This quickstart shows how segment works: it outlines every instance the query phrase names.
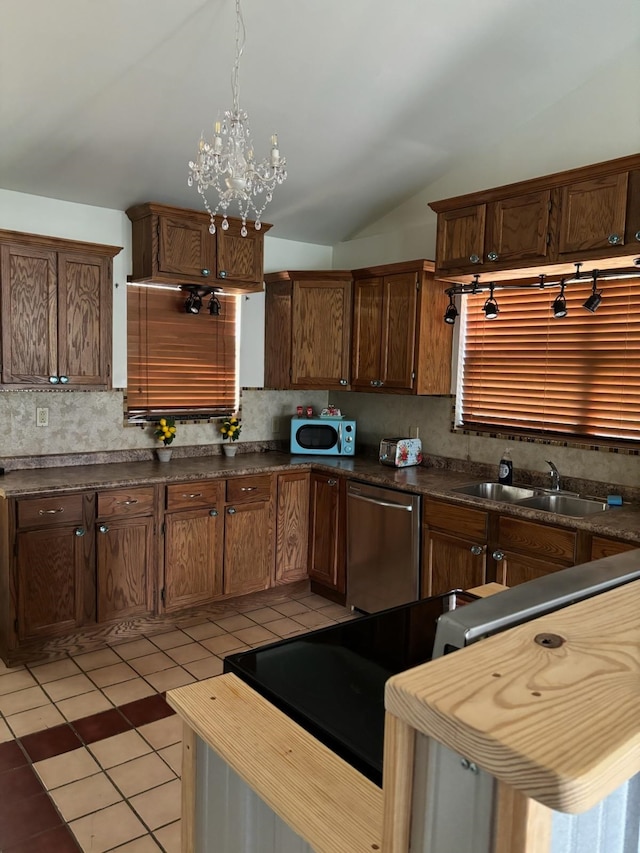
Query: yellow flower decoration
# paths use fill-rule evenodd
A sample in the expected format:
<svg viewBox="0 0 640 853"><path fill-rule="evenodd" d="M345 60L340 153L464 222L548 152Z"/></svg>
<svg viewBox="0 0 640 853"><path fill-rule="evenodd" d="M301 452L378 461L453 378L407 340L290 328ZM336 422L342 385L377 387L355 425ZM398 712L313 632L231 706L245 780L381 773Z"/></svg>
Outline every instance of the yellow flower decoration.
<svg viewBox="0 0 640 853"><path fill-rule="evenodd" d="M173 418L161 418L158 423L154 431L154 435L158 441L162 442L165 447L171 444L176 436L177 429Z"/></svg>
<svg viewBox="0 0 640 853"><path fill-rule="evenodd" d="M234 416L226 419L223 422L220 426L220 432L224 438L227 438L231 441L236 441L240 435L241 425L240 419Z"/></svg>

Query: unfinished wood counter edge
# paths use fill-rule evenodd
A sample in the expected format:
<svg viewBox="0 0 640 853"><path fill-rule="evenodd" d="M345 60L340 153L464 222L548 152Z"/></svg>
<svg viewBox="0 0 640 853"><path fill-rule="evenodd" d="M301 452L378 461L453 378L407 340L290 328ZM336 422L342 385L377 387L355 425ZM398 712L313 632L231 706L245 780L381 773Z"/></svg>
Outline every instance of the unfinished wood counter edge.
<svg viewBox="0 0 640 853"><path fill-rule="evenodd" d="M319 853L370 853L381 848L382 828L382 790L331 751L233 674L227 674L169 691L166 698L189 728L223 759L265 802L285 822Z"/></svg>
<svg viewBox="0 0 640 853"><path fill-rule="evenodd" d="M637 711L640 694L640 661L637 656L640 634L637 603L640 596L639 580L547 615L391 678L386 686L385 705L388 712L459 753L500 780L550 808L571 813L582 812L596 804L640 770L640 718ZM540 646L533 641L538 633L559 634L565 642L557 649Z"/></svg>

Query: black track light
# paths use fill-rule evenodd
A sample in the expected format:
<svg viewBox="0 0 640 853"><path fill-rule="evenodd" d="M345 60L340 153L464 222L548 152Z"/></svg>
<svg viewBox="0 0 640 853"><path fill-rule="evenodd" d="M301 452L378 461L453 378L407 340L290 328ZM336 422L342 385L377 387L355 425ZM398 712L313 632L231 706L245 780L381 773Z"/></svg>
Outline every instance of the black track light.
<svg viewBox="0 0 640 853"><path fill-rule="evenodd" d="M202 307L202 300L201 296L197 293L192 292L189 296L185 302L185 309L187 313L198 314Z"/></svg>
<svg viewBox="0 0 640 853"><path fill-rule="evenodd" d="M451 325L454 325L459 313L457 308L454 302L453 294L449 294L450 302L446 309L444 317L444 322Z"/></svg>
<svg viewBox="0 0 640 853"><path fill-rule="evenodd" d="M561 318L566 317L568 312L566 303L566 299L564 295L565 285L565 281L561 280L561 291L554 301L552 306L552 310L554 318Z"/></svg>
<svg viewBox="0 0 640 853"><path fill-rule="evenodd" d="M599 306L602 300L602 292L597 290L597 284L598 270L593 270L593 280L592 293L583 304L584 308L592 313L595 313Z"/></svg>
<svg viewBox="0 0 640 853"><path fill-rule="evenodd" d="M213 293L210 300L208 304L208 310L211 315L215 316L219 316L221 312L221 305L218 299L217 299Z"/></svg>
<svg viewBox="0 0 640 853"><path fill-rule="evenodd" d="M494 285L493 282L490 286L490 294L483 307L486 319L496 319L499 313L499 308L497 302L494 297Z"/></svg>

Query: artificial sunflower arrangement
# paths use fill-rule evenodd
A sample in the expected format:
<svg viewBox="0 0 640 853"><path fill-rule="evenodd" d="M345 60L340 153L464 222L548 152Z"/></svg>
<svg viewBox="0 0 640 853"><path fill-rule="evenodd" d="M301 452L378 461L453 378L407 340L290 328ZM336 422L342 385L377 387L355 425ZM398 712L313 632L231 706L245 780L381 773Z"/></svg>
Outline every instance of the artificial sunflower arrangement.
<svg viewBox="0 0 640 853"><path fill-rule="evenodd" d="M155 437L166 446L170 445L173 441L176 435L177 430L174 418L161 418L154 432Z"/></svg>
<svg viewBox="0 0 640 853"><path fill-rule="evenodd" d="M240 420L234 416L225 420L220 427L220 431L224 439L228 439L230 441L236 441L239 437L242 426Z"/></svg>

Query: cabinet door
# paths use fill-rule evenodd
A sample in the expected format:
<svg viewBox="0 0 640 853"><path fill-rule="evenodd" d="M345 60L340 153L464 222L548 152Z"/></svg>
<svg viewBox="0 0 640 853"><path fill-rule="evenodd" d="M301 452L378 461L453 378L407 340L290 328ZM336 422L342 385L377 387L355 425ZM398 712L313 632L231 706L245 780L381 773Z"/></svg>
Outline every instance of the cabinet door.
<svg viewBox="0 0 640 853"><path fill-rule="evenodd" d="M624 172L583 181L562 187L561 194L560 220L558 253L559 257L575 255L583 256L585 252L591 257L594 251L603 252L602 256L624 242L629 172Z"/></svg>
<svg viewBox="0 0 640 853"><path fill-rule="evenodd" d="M278 475L277 494L275 573L275 584L282 584L303 579L308 576L309 504L309 490L310 476L308 472L298 472Z"/></svg>
<svg viewBox="0 0 640 853"><path fill-rule="evenodd" d="M549 232L549 215L551 203L551 191L547 189L542 191L496 201L489 206L489 217L485 259L486 272L489 272L491 266L498 268L518 263L530 263L547 260L550 237Z"/></svg>
<svg viewBox="0 0 640 853"><path fill-rule="evenodd" d="M217 267L217 278L226 281L245 282L256 285L262 285L263 271L263 235L261 231L256 231L252 223L247 223L247 236L242 236L237 226L231 226L226 231L217 226L216 235L217 255L216 259Z"/></svg>
<svg viewBox="0 0 640 853"><path fill-rule="evenodd" d="M209 509L170 513L165 516L165 559L163 600L165 611L171 611L203 604L211 601L223 593L223 518L221 509Z"/></svg>
<svg viewBox="0 0 640 853"><path fill-rule="evenodd" d="M344 389L349 383L351 311L352 280L336 281L295 281L293 286L292 337L292 388Z"/></svg>
<svg viewBox="0 0 640 853"><path fill-rule="evenodd" d="M381 366L380 362L381 348L381 333L383 302L382 277L354 280L353 288L352 370L351 383L353 388L370 391L375 389L377 383L381 378Z"/></svg>
<svg viewBox="0 0 640 853"><path fill-rule="evenodd" d="M34 247L9 244L0 246L0 315L2 342L2 384L49 385L50 377L58 376L57 347L58 336L57 319L57 263L56 252Z"/></svg>
<svg viewBox="0 0 640 853"><path fill-rule="evenodd" d="M477 267L477 272L481 272L484 259L486 208L485 203L464 208L444 212L438 215L436 261L437 270L468 269L473 272Z"/></svg>
<svg viewBox="0 0 640 853"><path fill-rule="evenodd" d="M207 283L208 278L214 279L215 247L215 238L210 234L208 221L184 216L158 215L158 273L169 275L182 275Z"/></svg>
<svg viewBox="0 0 640 853"><path fill-rule="evenodd" d="M381 391L392 389L411 391L414 385L414 370L417 306L417 277L415 272L384 276L383 283L382 324L380 344Z"/></svg>
<svg viewBox="0 0 640 853"><path fill-rule="evenodd" d="M148 615L154 611L153 581L152 574L155 563L153 556L153 520L150 516L123 520L116 520L98 524L96 538L97 580L97 620L103 622Z"/></svg>
<svg viewBox="0 0 640 853"><path fill-rule="evenodd" d="M88 551L94 539L80 526L60 526L53 528L24 531L17 533L17 562L18 638L22 640L67 632L75 629L83 624L83 598L85 577L93 565Z"/></svg>
<svg viewBox="0 0 640 853"><path fill-rule="evenodd" d="M343 527L344 517L344 504L343 485L340 479L318 474L311 474L310 487L310 530L309 553L309 578L340 593L345 593L345 540Z"/></svg>
<svg viewBox="0 0 640 853"><path fill-rule="evenodd" d="M63 384L108 388L110 383L111 335L112 320L111 299L111 260L105 257L67 253L58 253L58 373Z"/></svg>
<svg viewBox="0 0 640 853"><path fill-rule="evenodd" d="M224 571L224 592L228 595L241 595L269 588L272 584L274 565L274 535L272 519L272 501L256 501L227 506L225 512Z"/></svg>
<svg viewBox="0 0 640 853"><path fill-rule="evenodd" d="M423 532L423 549L421 591L422 597L441 594L452 589L467 589L484 584L486 580L486 546L460 537L425 528Z"/></svg>
<svg viewBox="0 0 640 853"><path fill-rule="evenodd" d="M622 553L631 550L638 549L640 545L611 539L605 537L593 536L591 542L591 560L594 560Z"/></svg>
<svg viewBox="0 0 640 853"><path fill-rule="evenodd" d="M505 551L503 559L499 561L496 576L497 582L507 586L514 586L561 570L568 566L556 562L538 559L534 557L513 552Z"/></svg>

